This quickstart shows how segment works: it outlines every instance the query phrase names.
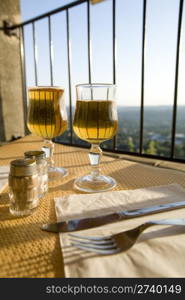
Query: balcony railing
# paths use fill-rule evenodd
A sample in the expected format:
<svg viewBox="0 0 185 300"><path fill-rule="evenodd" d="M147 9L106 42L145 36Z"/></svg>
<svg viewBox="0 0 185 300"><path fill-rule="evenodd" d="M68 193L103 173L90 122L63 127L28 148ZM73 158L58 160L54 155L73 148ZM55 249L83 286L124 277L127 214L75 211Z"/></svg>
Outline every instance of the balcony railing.
<svg viewBox="0 0 185 300"><path fill-rule="evenodd" d="M88 80L91 84L92 77L91 28L91 24L90 1L86 0L79 0L48 12L24 22L10 27L5 28L10 31L17 29L20 31L21 39L21 50L22 70L24 97L25 123L26 122L27 108L27 96L26 88L27 90L26 76L25 45L25 26L31 25L32 29L33 54L34 58L34 63L33 67L34 69L35 85L38 85L38 62L36 44L36 29L35 25L37 21L43 20L47 20L48 27L49 55L50 83L52 86L54 83L53 62L52 47L52 30L51 17L61 12L65 13L66 22L67 52L68 78L68 89L69 93L68 97L69 101L69 139L67 143L71 145L78 146L78 141L73 137L72 122L73 115L72 100L71 62L70 39L70 17L69 12L80 5L86 6L87 30L87 50ZM185 157L181 157L179 158L175 156L175 143L176 135L177 113L178 86L179 68L179 58L181 38L182 32L183 0L179 1L177 30L175 64L174 87L174 96L172 112L172 117L170 141L170 147L169 156L153 155L144 153L143 149L144 117L144 108L145 74L146 42L146 26L147 4L147 0L142 0L142 25L141 48L141 68L140 72L141 76L140 91L140 107L139 138L138 151L125 151L117 148L117 140L115 136L114 140L104 150L113 152L130 154L133 155L163 159L180 162L185 162ZM117 75L116 46L117 41L116 40L116 0L112 0L112 17L110 21L112 28L112 83L116 84L117 80L116 75ZM88 145L84 144L82 145L85 147Z"/></svg>

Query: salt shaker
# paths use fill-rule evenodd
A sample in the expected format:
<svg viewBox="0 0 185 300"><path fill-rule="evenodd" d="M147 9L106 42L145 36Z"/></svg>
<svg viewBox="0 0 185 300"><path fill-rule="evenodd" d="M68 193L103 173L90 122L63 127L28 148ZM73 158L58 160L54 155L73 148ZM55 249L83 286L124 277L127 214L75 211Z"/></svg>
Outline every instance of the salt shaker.
<svg viewBox="0 0 185 300"><path fill-rule="evenodd" d="M39 203L38 192L38 175L36 161L32 159L17 159L10 162L10 171L8 180L9 182L9 195L10 203L9 210L11 214L18 217L28 215L32 213Z"/></svg>
<svg viewBox="0 0 185 300"><path fill-rule="evenodd" d="M44 196L48 190L48 165L46 159L46 155L44 151L28 151L24 153L25 158L34 159L36 160L38 175L39 186L38 188L39 198Z"/></svg>

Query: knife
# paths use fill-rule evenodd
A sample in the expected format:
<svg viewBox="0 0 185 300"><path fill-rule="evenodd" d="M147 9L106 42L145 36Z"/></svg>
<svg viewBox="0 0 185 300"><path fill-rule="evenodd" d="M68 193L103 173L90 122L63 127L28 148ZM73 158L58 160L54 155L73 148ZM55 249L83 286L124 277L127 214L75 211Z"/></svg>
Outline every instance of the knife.
<svg viewBox="0 0 185 300"><path fill-rule="evenodd" d="M177 202L165 204L162 204L148 207L140 209L131 210L127 210L113 213L106 215L95 217L76 219L65 221L47 224L42 224L41 229L45 231L57 233L62 232L70 232L87 229L100 226L106 224L111 223L122 220L127 219L138 217L150 214L154 214L160 212L167 211L180 208L185 207L185 201L181 201Z"/></svg>

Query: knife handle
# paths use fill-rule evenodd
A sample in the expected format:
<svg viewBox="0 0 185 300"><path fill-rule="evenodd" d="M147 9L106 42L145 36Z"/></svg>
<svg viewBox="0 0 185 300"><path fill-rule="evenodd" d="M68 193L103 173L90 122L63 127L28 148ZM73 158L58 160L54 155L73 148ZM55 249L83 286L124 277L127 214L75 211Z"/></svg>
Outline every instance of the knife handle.
<svg viewBox="0 0 185 300"><path fill-rule="evenodd" d="M159 212L168 211L175 208L185 207L185 201L179 201L179 202L164 204L157 205L140 209L125 211L124 211L117 213L121 216L135 217L144 215L150 213L155 213Z"/></svg>
<svg viewBox="0 0 185 300"><path fill-rule="evenodd" d="M160 220L148 221L147 224L160 225L183 225L181 226L185 225L185 219L163 219L165 220Z"/></svg>

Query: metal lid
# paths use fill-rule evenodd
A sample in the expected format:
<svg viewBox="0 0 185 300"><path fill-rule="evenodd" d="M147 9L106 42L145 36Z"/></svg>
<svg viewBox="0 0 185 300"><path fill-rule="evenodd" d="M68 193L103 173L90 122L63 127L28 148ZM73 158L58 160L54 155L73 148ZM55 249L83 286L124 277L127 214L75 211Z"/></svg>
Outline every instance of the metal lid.
<svg viewBox="0 0 185 300"><path fill-rule="evenodd" d="M33 159L19 159L11 161L10 166L10 175L21 177L22 176L29 176L37 174L37 168L36 161Z"/></svg>
<svg viewBox="0 0 185 300"><path fill-rule="evenodd" d="M46 158L46 153L43 151L28 151L24 153L25 158L29 158L33 159L38 160Z"/></svg>

